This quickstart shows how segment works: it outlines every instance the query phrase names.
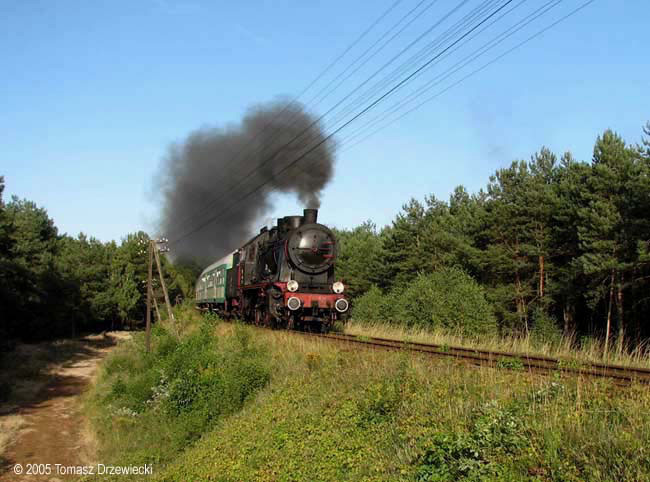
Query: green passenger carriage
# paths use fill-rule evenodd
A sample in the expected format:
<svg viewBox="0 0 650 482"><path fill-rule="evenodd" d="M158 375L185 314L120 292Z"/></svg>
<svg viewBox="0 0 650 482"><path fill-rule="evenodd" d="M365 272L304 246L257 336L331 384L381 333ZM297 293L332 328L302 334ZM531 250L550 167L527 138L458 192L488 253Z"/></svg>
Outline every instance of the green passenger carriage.
<svg viewBox="0 0 650 482"><path fill-rule="evenodd" d="M233 265L233 252L225 257L217 261L204 269L199 278L196 285L195 300L198 305L220 304L224 304L226 300L226 295L227 275L228 271Z"/></svg>

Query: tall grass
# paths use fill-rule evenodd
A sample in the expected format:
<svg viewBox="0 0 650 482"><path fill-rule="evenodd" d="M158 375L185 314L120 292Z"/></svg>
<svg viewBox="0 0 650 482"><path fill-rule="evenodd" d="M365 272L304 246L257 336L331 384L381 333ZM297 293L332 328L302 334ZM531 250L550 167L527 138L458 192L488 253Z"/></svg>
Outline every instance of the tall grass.
<svg viewBox="0 0 650 482"><path fill-rule="evenodd" d="M361 350L281 332L255 331L255 337L268 348L271 361L271 383L241 410L230 415L167 468L155 475L157 480L440 480L554 480L635 481L650 480L650 398L645 388L633 387L620 392L608 381L593 382L567 376L543 377L490 368L467 369L449 360L436 361L402 353ZM234 336L234 328L227 326L219 328L221 337Z"/></svg>
<svg viewBox="0 0 650 482"><path fill-rule="evenodd" d="M444 330L373 322L366 322L359 320L351 320L345 326L345 333L350 334L443 345L511 352L522 354L535 354L561 358L574 359L587 362L603 362L628 366L650 368L650 346L646 343L630 348L624 347L623 351L610 351L607 357L603 357L604 349L603 343L599 340L587 337L577 340L573 337L557 337L551 341L547 341L530 336L517 337L494 334L488 334L477 337L470 337Z"/></svg>

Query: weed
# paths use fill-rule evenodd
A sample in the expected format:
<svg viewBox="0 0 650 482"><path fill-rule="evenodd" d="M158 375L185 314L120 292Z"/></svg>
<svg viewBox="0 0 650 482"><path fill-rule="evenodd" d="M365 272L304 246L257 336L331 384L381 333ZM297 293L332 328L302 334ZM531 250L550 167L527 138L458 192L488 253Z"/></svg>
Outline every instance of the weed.
<svg viewBox="0 0 650 482"><path fill-rule="evenodd" d="M521 371L525 368L523 363L521 359L517 358L511 358L501 357L496 364L497 368L504 369Z"/></svg>
<svg viewBox="0 0 650 482"><path fill-rule="evenodd" d="M360 336L387 338L399 341L406 340L417 342L477 349L483 349L517 353L522 355L536 354L567 359L574 359L584 364L591 362L602 362L604 348L601 341L586 337L581 338L578 344L572 336L559 337L519 336L504 336L496 334L486 334L479 336L470 336L461 331L447 328L416 325L412 326L373 319L356 318L345 324L345 333ZM643 345L636 349L610 353L607 362L623 365L650 368L650 351Z"/></svg>
<svg viewBox="0 0 650 482"><path fill-rule="evenodd" d="M565 370L572 371L581 370L586 365L581 361L574 358L570 359L563 358L558 360L558 365L557 365L560 370Z"/></svg>
<svg viewBox="0 0 650 482"><path fill-rule="evenodd" d="M447 359L425 359L405 353L361 350L280 332L229 327L205 341L198 325L188 331L172 351L157 359L158 347L149 359L136 349L125 352L137 372L155 369L157 380L143 411L131 412L114 401L101 426L103 461L157 461L154 480L434 480L497 481L541 480L648 481L650 470L650 397L645 389L632 387L623 392L614 390L610 383L588 383L570 378L529 377L521 372L483 367L469 370ZM114 374L100 381L94 393L105 393L118 374ZM172 400L172 385L183 377L187 382ZM122 374L127 388L132 375ZM160 335L154 336L154 347L160 346ZM109 410L102 400L102 414Z"/></svg>
<svg viewBox="0 0 650 482"><path fill-rule="evenodd" d="M308 352L306 355L306 361L307 365L310 370L313 370L317 368L321 365L321 360L320 356L316 353L312 352Z"/></svg>
<svg viewBox="0 0 650 482"><path fill-rule="evenodd" d="M475 419L467 432L445 432L437 433L424 444L424 452L420 458L417 473L418 480L454 481L459 480L482 480L486 478L499 479L505 476L504 467L498 463L499 457L515 455L526 447L526 440L522 434L521 416L515 405L503 408L497 402L493 401L482 406L474 415Z"/></svg>

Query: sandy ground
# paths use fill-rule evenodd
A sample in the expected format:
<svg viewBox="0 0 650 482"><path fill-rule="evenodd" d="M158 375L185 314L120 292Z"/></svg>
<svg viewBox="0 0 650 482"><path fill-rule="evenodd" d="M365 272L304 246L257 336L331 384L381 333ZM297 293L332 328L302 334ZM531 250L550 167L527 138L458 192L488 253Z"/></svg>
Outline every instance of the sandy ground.
<svg viewBox="0 0 650 482"><path fill-rule="evenodd" d="M0 454L3 463L0 469L0 481L46 481L69 480L74 476L57 474L56 464L63 466L81 466L95 463L95 443L86 421L81 413L80 397L96 374L99 363L119 340L130 337L129 332L111 332L103 335L90 336L73 341L65 360L49 368L50 377L39 387L28 402L19 402L16 406L4 409L0 415ZM27 475L28 464L51 464L51 475ZM19 475L13 470L17 463L22 465L23 473Z"/></svg>

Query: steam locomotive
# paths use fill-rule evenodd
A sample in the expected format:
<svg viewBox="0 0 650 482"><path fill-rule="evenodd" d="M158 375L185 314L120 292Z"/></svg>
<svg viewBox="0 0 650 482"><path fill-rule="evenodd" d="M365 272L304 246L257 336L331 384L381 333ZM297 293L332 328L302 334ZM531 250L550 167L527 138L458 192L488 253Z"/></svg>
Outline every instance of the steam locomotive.
<svg viewBox="0 0 650 482"><path fill-rule="evenodd" d="M277 220L277 224L270 229L263 227L257 235L237 250L207 267L201 274L196 284L195 301L198 308L213 311L225 316L235 316L259 325L316 331L327 331L335 321L346 316L349 305L343 293L345 288L342 282L336 280L334 272L337 253L336 238L330 229L317 222L318 210L305 208L303 216L286 216Z"/></svg>

